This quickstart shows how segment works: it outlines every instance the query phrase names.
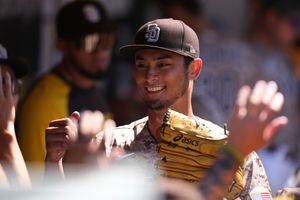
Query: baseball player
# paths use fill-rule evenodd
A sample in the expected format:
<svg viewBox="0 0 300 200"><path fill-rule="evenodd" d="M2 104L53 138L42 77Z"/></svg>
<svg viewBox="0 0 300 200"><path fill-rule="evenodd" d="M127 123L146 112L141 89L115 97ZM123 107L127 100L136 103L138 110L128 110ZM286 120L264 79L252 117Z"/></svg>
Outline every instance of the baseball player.
<svg viewBox="0 0 300 200"><path fill-rule="evenodd" d="M134 43L121 48L119 53L133 62L133 71L138 90L147 107L147 117L135 121L130 124L112 129L105 130L97 135L96 141L105 141L106 152L110 153L111 147L114 143L131 153L146 160L150 166L157 167L157 161L163 161L157 146L161 145L161 128L166 119L166 114L169 109L174 110L190 120L178 120L183 132L192 132L183 129L196 125L195 129L200 130L208 141L216 140L214 134L219 135L224 133L224 129L210 122L193 115L191 100L194 80L199 76L202 66L202 61L199 57L199 44L198 37L192 29L181 21L168 18L151 21L140 27L135 36ZM278 128L286 123L286 118L279 118L272 122L274 116L281 107L283 100L282 94L277 93L277 88L274 82L268 83L261 81L256 86L250 99L250 91L248 87L243 88L237 102L238 106L228 127L235 135L246 127L245 135L253 137L247 146L237 140L231 140L227 142L235 148L226 147L225 151L238 160L241 168L239 182L229 181L227 176L217 175L218 179L207 185L220 187L227 183L225 192L221 194L229 199L249 199L253 196L268 195L270 198L270 189L263 166L259 158L250 146L254 145L256 149L263 145L263 138L255 137L248 133L261 134L268 127L269 137ZM68 126L64 134L73 135L77 132L72 128L79 118L78 113L73 113L70 118L56 121L46 130L47 142L47 161L54 161L50 158L56 157L56 161L62 161L63 153L67 148L54 143L59 141L64 144L72 142L60 134L63 127ZM183 171L175 173L179 179L186 179L185 174L193 175L188 165L183 162L181 166ZM198 142L188 138L184 141L178 138L180 142L197 146ZM217 165L218 172L230 169L233 165L222 165ZM245 122L250 122L257 125L252 131ZM172 162L168 162L166 167L176 169ZM230 192L236 184L240 190ZM268 104L273 100L277 103L275 107ZM163 172L163 174L174 178L175 176ZM217 168L206 168L207 172ZM198 183L202 180L207 180L200 176ZM252 108L252 112L247 112L248 108ZM58 150L62 156L57 157ZM209 190L202 189L205 193ZM240 153L236 153L235 147ZM194 170L196 175L198 170ZM185 165L187 170L184 172ZM223 135L222 138L227 138Z"/></svg>
<svg viewBox="0 0 300 200"><path fill-rule="evenodd" d="M55 21L57 36L56 44L62 55L62 60L52 69L37 80L30 89L20 107L20 117L18 121L18 139L25 161L34 163L42 167L46 155L45 138L44 130L48 125L50 120L69 116L75 109L82 113L92 111L101 112L105 119L111 119L112 117L107 103L104 97L105 88L102 82L104 77L106 77L110 66L110 60L114 43L114 37L113 30L108 20L106 10L100 2L92 0L86 1L74 1L64 4L59 10L56 16Z"/></svg>

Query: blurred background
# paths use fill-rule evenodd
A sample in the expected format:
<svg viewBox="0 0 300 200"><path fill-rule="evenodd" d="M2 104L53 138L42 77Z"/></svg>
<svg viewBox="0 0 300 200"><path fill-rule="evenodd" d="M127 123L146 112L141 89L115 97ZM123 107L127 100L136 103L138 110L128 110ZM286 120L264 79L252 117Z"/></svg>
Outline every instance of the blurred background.
<svg viewBox="0 0 300 200"><path fill-rule="evenodd" d="M71 0L0 0L0 42L12 52L18 56L21 56L27 59L31 67L31 77L35 78L47 71L60 59L59 54L55 48L55 41L54 18L57 11L62 5ZM147 20L156 18L162 16L158 4L157 0L146 0L142 2L137 0L98 0L105 4L112 19L118 24L119 28L118 43L116 49L121 45L126 43L131 40L135 30ZM221 0L208 0L203 2L206 8L205 12L217 30L223 33L238 36L242 34L247 20L246 15L246 0L229 0L225 2Z"/></svg>

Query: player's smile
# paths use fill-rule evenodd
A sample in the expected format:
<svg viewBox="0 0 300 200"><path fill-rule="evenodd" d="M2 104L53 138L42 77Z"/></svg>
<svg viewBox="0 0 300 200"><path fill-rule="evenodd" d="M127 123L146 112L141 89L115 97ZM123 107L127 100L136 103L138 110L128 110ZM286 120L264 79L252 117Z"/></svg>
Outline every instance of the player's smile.
<svg viewBox="0 0 300 200"><path fill-rule="evenodd" d="M143 99L148 107L152 109L160 109L168 107L183 97L188 86L188 78L186 73L186 69L184 65L184 61L183 56L179 55L175 53L163 50L153 49L144 49L137 51L135 57L134 74L138 89Z"/></svg>
<svg viewBox="0 0 300 200"><path fill-rule="evenodd" d="M145 88L147 92L152 93L158 93L164 90L166 88L163 86L146 86Z"/></svg>

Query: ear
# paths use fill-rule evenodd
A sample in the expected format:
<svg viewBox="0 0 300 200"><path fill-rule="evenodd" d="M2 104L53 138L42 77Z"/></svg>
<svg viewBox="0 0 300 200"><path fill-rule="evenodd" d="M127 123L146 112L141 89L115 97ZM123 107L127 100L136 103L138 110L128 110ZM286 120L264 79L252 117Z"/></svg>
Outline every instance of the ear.
<svg viewBox="0 0 300 200"><path fill-rule="evenodd" d="M195 80L199 75L201 71L202 67L202 60L201 58L197 58L193 60L189 65L189 77L191 80Z"/></svg>

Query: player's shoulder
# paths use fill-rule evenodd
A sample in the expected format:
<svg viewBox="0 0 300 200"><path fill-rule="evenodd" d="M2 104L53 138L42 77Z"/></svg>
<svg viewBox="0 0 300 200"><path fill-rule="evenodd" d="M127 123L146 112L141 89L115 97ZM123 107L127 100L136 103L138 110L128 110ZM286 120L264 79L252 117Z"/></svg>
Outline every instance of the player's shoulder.
<svg viewBox="0 0 300 200"><path fill-rule="evenodd" d="M50 72L43 75L38 79L36 80L32 86L33 91L34 90L38 90L42 88L44 90L55 88L56 88L56 90L62 87L66 87L67 85L65 81L59 77L56 73L52 72Z"/></svg>
<svg viewBox="0 0 300 200"><path fill-rule="evenodd" d="M103 137L108 138L113 138L114 141L117 146L119 146L123 147L126 145L130 145L137 135L142 132L142 131L147 123L148 119L148 117L144 117L144 118L139 119L128 124L105 130L96 135L96 139L99 141L101 141Z"/></svg>
<svg viewBox="0 0 300 200"><path fill-rule="evenodd" d="M121 130L128 130L126 129L130 130L137 129L135 130L143 129L146 124L148 120L148 117L145 117L134 121L130 123L125 125L118 126L114 129Z"/></svg>

